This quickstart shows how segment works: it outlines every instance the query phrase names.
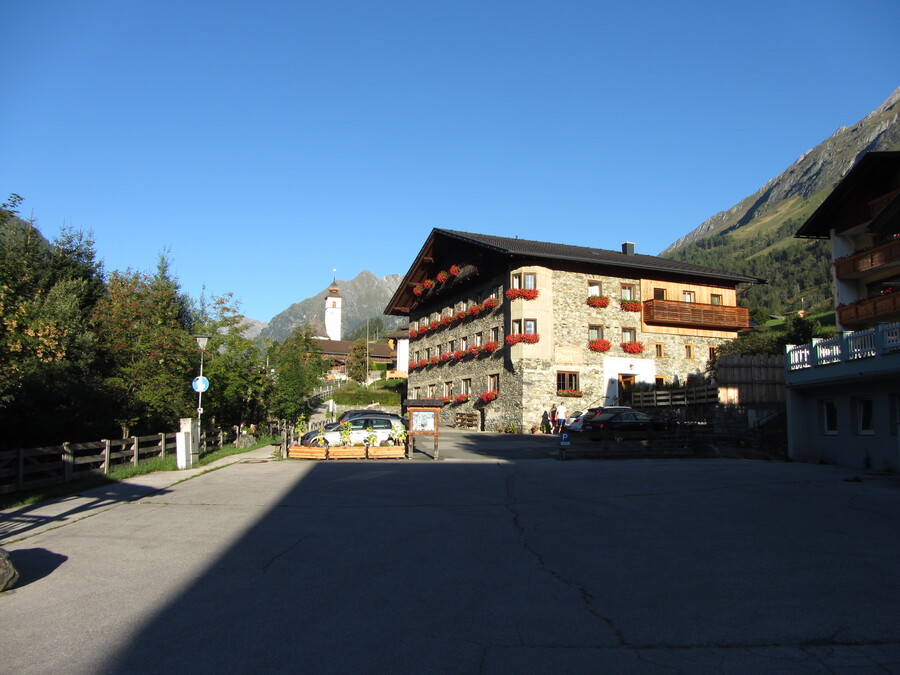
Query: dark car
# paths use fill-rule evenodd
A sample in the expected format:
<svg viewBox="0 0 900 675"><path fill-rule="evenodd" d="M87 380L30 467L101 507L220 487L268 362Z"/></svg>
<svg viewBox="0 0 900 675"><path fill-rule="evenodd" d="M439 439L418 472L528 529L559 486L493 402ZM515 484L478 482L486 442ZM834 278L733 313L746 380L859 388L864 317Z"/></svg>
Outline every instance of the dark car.
<svg viewBox="0 0 900 675"><path fill-rule="evenodd" d="M601 432L632 431L662 430L671 428L674 422L654 419L646 414L632 410L619 412L607 411L600 414L592 420L592 430Z"/></svg>
<svg viewBox="0 0 900 675"><path fill-rule="evenodd" d="M590 431L594 429L594 421L599 419L600 415L607 414L627 412L636 412L633 408L625 406L606 406L608 407L593 408L588 410L586 414L582 418L580 430L585 431Z"/></svg>

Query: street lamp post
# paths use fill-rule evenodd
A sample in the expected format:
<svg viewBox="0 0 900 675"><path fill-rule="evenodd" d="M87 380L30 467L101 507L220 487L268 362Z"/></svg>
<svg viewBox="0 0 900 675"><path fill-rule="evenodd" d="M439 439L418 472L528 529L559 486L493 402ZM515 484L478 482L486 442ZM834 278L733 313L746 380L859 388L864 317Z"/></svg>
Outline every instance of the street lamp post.
<svg viewBox="0 0 900 675"><path fill-rule="evenodd" d="M200 372L198 380L198 386L194 386L198 392L198 405L197 412L199 425L202 412L202 394L206 387L203 375L203 368L205 349L210 336L205 335L196 335L195 338L196 339L201 352L200 367Z"/></svg>

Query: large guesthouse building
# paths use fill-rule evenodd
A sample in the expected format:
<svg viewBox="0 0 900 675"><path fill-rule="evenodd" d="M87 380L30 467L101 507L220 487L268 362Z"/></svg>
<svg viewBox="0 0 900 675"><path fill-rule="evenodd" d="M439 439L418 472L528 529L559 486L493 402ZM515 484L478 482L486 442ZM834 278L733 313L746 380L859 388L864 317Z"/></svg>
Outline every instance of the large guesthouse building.
<svg viewBox="0 0 900 675"><path fill-rule="evenodd" d="M445 400L444 423L454 423L456 412L479 412L481 429L494 429L513 425L521 429L540 424L551 404L566 400L569 410L595 405L611 405L625 403L633 387L683 384L701 378L712 350L750 325L747 309L736 306L737 289L758 279L634 252L634 244L626 243L616 251L439 229L433 229L385 311L409 318L409 397Z"/></svg>

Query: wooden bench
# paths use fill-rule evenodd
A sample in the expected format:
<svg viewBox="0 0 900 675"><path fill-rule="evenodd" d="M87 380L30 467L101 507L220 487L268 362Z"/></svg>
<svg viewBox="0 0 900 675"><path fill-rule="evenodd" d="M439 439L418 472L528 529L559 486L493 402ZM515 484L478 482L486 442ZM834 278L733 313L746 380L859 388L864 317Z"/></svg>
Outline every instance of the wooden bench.
<svg viewBox="0 0 900 675"><path fill-rule="evenodd" d="M478 412L456 412L456 422L455 426L459 428L467 428L478 429L480 425L480 416Z"/></svg>

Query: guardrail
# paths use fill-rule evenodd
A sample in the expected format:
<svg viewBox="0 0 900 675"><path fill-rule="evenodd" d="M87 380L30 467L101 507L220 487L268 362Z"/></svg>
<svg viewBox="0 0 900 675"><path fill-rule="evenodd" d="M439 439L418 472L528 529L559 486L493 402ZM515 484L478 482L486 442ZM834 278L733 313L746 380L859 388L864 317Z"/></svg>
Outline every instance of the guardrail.
<svg viewBox="0 0 900 675"><path fill-rule="evenodd" d="M886 354L900 351L900 323L892 323L861 331L847 332L829 339L813 339L812 343L796 346L787 346L785 351L786 367L789 371L793 371L842 363L862 359L874 358Z"/></svg>

